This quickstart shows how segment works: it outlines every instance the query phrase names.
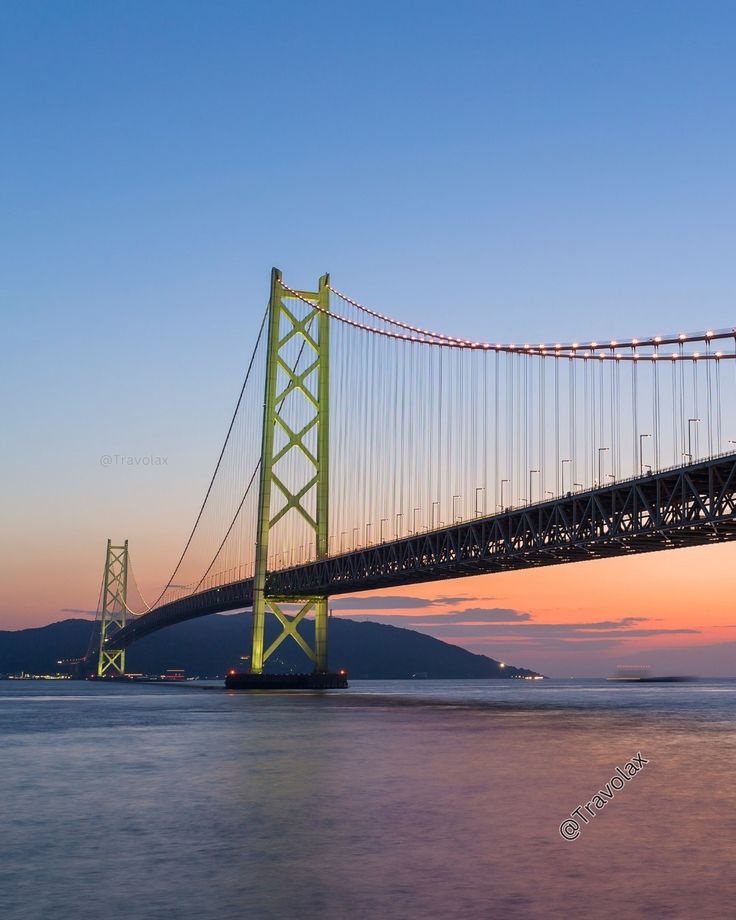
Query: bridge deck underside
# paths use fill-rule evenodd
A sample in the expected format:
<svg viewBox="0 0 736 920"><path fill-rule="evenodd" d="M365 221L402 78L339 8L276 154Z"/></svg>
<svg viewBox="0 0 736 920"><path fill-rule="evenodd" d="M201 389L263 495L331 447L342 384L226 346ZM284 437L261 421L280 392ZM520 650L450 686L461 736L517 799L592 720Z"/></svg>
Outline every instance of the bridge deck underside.
<svg viewBox="0 0 736 920"><path fill-rule="evenodd" d="M736 453L709 460L486 517L271 573L266 586L270 596L300 598L348 593L453 578L720 542L736 539ZM192 618L252 605L252 580L248 579L198 593L162 606L136 619L115 637L115 647L124 647L152 632Z"/></svg>

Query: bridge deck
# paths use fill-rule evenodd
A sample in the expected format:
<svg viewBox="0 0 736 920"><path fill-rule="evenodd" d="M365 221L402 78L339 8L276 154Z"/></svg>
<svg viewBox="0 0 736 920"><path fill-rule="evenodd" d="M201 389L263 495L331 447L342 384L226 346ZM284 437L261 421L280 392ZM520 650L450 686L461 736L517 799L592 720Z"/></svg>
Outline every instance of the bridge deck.
<svg viewBox="0 0 736 920"><path fill-rule="evenodd" d="M662 550L736 539L736 452L715 458L543 502L362 549L270 573L266 587L270 596L302 598L341 594L474 575ZM248 607L252 605L253 579L246 579L191 595L162 606L134 620L115 636L115 647L124 647L152 632L200 616Z"/></svg>

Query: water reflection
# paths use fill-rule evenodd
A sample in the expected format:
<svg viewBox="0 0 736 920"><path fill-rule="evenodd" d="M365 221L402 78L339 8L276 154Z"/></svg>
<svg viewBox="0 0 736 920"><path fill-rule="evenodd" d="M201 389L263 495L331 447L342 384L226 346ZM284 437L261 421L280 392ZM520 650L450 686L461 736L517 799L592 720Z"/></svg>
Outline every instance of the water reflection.
<svg viewBox="0 0 736 920"><path fill-rule="evenodd" d="M346 694L241 694L199 689L0 683L0 756L5 802L0 867L3 918L76 917L82 912L112 918L369 918L729 916L735 896L736 814L732 777L736 746L736 684L711 681L673 687L620 687L590 682L517 686L524 682L435 682L357 683ZM560 839L558 824L639 749L650 761L645 772L621 792L573 843Z"/></svg>

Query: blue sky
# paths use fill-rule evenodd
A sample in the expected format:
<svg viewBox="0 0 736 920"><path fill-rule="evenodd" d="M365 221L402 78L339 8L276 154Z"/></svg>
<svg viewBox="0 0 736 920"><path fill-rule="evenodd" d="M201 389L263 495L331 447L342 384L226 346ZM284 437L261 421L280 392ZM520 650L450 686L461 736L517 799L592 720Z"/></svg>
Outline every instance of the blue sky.
<svg viewBox="0 0 736 920"><path fill-rule="evenodd" d="M733 324L735 150L734 145L735 7L725 3L425 2L421 3L45 2L6 0L0 7L0 206L0 298L4 315L3 418L9 596L0 615L9 624L50 617L56 609L44 592L30 598L18 585L44 556L61 591L58 607L86 606L90 568L96 572L110 525L173 558L211 470L265 301L271 265L281 266L288 282L307 288L326 269L337 286L383 311L456 334L502 340L611 337ZM99 454L115 452L169 455L165 479L99 470Z"/></svg>

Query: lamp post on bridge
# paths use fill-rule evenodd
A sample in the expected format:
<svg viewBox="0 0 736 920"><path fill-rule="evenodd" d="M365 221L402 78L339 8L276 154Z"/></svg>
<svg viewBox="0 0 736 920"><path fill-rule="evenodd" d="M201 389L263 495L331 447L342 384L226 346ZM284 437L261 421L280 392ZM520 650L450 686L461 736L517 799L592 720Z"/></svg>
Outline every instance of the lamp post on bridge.
<svg viewBox="0 0 736 920"><path fill-rule="evenodd" d="M383 527L384 523L387 523L388 519L381 519L380 522L380 541L381 543L385 542L384 540Z"/></svg>
<svg viewBox="0 0 736 920"><path fill-rule="evenodd" d="M598 447L598 486L602 485L603 478L602 473L602 453L607 451L610 449L607 447Z"/></svg>
<svg viewBox="0 0 736 920"><path fill-rule="evenodd" d="M395 517L396 518L395 527L395 537L398 541L400 532L399 527L399 519L403 517L403 512L398 512Z"/></svg>
<svg viewBox="0 0 736 920"><path fill-rule="evenodd" d="M458 517L456 514L455 507L456 500L458 500L463 496L459 495L453 495L452 500L452 509L453 523L457 523L462 521L462 516Z"/></svg>
<svg viewBox="0 0 736 920"><path fill-rule="evenodd" d="M693 459L692 446L692 425L700 422L700 418L689 418L688 421L688 452L687 454L689 462L692 463L694 458Z"/></svg>
<svg viewBox="0 0 736 920"><path fill-rule="evenodd" d="M643 476L644 474L643 451L643 439L652 437L651 433L645 433L639 435L639 451L640 471L640 475Z"/></svg>
<svg viewBox="0 0 736 920"><path fill-rule="evenodd" d="M435 507L439 508L440 504L438 500L431 503L431 526L434 531L435 528Z"/></svg>
<svg viewBox="0 0 736 920"><path fill-rule="evenodd" d="M565 465L566 463L571 464L571 459L561 459L561 494L564 494L565 490L564 485L564 477Z"/></svg>
<svg viewBox="0 0 736 920"><path fill-rule="evenodd" d="M500 483L500 496L501 502L500 507L502 512L505 508L504 501L504 484L510 484L511 481L508 479L502 479Z"/></svg>
<svg viewBox="0 0 736 920"><path fill-rule="evenodd" d="M480 511L478 505L478 496L479 492L485 493L485 487L476 487L475 492L475 516L477 517L481 516L481 514L485 512L485 501L484 506L483 512Z"/></svg>

